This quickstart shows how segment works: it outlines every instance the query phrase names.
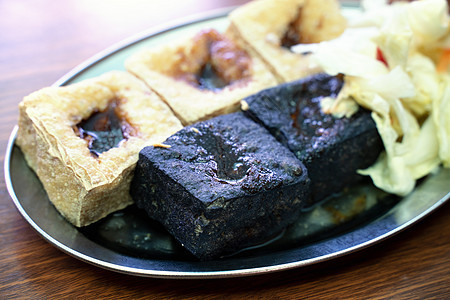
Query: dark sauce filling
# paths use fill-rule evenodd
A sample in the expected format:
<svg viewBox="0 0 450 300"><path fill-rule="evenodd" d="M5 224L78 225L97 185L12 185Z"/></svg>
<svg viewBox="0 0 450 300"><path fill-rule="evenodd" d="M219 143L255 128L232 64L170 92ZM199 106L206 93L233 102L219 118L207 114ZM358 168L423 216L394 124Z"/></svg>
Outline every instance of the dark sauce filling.
<svg viewBox="0 0 450 300"><path fill-rule="evenodd" d="M290 48L295 45L299 44L301 42L301 38L300 33L298 29L299 29L301 23L301 19L300 17L301 13L301 9L299 9L297 14L295 18L290 22L286 30L284 35L281 40L281 47L282 47L290 51L291 51Z"/></svg>
<svg viewBox="0 0 450 300"><path fill-rule="evenodd" d="M77 134L83 139L87 141L90 152L97 157L102 153L107 151L112 148L118 147L121 142L129 137L131 126L121 117L118 100L115 99L110 102L105 110L101 111L96 111L87 119L80 122L74 129Z"/></svg>
<svg viewBox="0 0 450 300"><path fill-rule="evenodd" d="M227 181L232 180L239 180L245 177L249 168L249 167L246 163L246 157L240 153L239 149L232 148L232 145L226 144L223 140L219 140L219 144L215 148L211 149L211 154L214 155L214 159L217 164L217 178L222 179Z"/></svg>
<svg viewBox="0 0 450 300"><path fill-rule="evenodd" d="M336 124L336 120L332 115L326 114L321 110L320 101L325 97L337 97L343 85L343 76L335 76L337 77L332 77L326 82L321 81L317 83L306 84L295 96L296 101L291 105L292 113L291 111L292 126L296 129L298 134L305 137L320 136L326 134L328 128L333 128Z"/></svg>
<svg viewBox="0 0 450 300"><path fill-rule="evenodd" d="M229 140L217 135L207 135L196 137L196 144L203 150L199 151L202 152L206 155L207 159L214 162L211 168L211 176L220 182L231 183L241 180L246 176L248 171L250 168L250 157L244 153L243 149L239 148L233 141L232 138Z"/></svg>
<svg viewBox="0 0 450 300"><path fill-rule="evenodd" d="M206 63L201 69L199 74L196 75L197 85L198 83L198 88L202 90L211 90L213 91L222 89L228 85L229 83L222 78L218 73L215 68L211 63Z"/></svg>
<svg viewBox="0 0 450 300"><path fill-rule="evenodd" d="M238 82L244 82L251 77L250 71L251 59L246 52L224 36L215 30L211 29L199 32L194 38L194 45L188 54L181 50L177 54L180 58L171 71L169 75L184 81L201 90L208 90L217 92L228 86L232 85Z"/></svg>
<svg viewBox="0 0 450 300"><path fill-rule="evenodd" d="M293 127L296 128L298 134L301 134L307 136L319 136L323 134L327 128L333 127L335 120L333 116L328 114L323 113L320 108L320 102L323 97L314 97L308 102L316 105L314 107L301 105L297 105L294 112L290 115L293 121Z"/></svg>

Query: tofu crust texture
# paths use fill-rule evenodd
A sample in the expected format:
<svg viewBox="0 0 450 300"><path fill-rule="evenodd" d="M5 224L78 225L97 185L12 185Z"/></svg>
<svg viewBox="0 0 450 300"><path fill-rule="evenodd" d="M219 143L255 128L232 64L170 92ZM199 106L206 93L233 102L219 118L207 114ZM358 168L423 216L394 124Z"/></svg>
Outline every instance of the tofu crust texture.
<svg viewBox="0 0 450 300"><path fill-rule="evenodd" d="M232 11L229 16L230 26L228 30L229 34L234 36L236 40L240 40L244 48L262 59L277 78L280 83L296 80L321 71L310 59L309 54L300 54L291 52L289 47L298 44L317 43L323 41L330 40L339 36L347 26L347 22L340 12L340 3L336 0L260 0L250 2Z"/></svg>
<svg viewBox="0 0 450 300"><path fill-rule="evenodd" d="M221 116L186 127L165 141L171 148L147 147L142 150L130 191L138 206L146 210L150 217L162 223L171 234L193 254L202 260L217 258L256 244L265 242L278 234L288 225L297 219L305 200L309 197L309 180L305 166L286 148L279 143L262 127L239 112Z"/></svg>
<svg viewBox="0 0 450 300"><path fill-rule="evenodd" d="M123 208L132 203L129 193L129 186L138 157L138 153L144 146L162 142L169 136L182 128L180 121L175 117L167 105L141 81L129 73L115 71L65 87L49 87L30 94L19 104L19 126L16 143L21 149L29 166L35 171L46 191L50 200L61 214L75 226L86 226L104 217L112 212ZM129 138L121 142L119 146L102 153L97 157L92 155L85 140L79 137L74 130L77 124L97 111L103 111L112 99L118 99L121 113L132 127L134 132Z"/></svg>
<svg viewBox="0 0 450 300"><path fill-rule="evenodd" d="M166 44L146 49L135 54L128 58L125 63L126 69L146 82L171 108L184 125L188 125L220 115L237 111L241 100L247 96L263 89L276 85L277 81L261 60L251 55L237 45L230 37L211 29L205 29L190 37L170 44ZM226 82L224 88L213 90L199 88L196 79L201 71L207 64L213 67Z"/></svg>
<svg viewBox="0 0 450 300"><path fill-rule="evenodd" d="M356 183L363 178L357 171L368 167L374 163L383 149L383 145L370 112L362 108L350 117L337 118L330 114L325 114L321 109L321 100L325 98L335 99L344 84L344 79L321 73L265 90L244 99L248 106L244 113L264 126L284 145L290 149L306 166L311 180L311 187L312 191L309 205L313 205L333 194L341 192L343 188Z"/></svg>

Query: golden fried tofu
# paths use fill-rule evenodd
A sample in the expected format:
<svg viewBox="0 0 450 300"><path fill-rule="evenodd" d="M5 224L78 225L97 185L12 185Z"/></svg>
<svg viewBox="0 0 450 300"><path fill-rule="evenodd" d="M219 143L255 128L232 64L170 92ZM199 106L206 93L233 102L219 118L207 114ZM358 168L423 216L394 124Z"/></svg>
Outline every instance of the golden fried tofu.
<svg viewBox="0 0 450 300"><path fill-rule="evenodd" d="M290 47L297 44L316 43L338 37L344 30L346 26L346 19L341 15L339 2L335 0L256 0L240 7L231 12L229 18L231 23L227 31L231 33L236 39L241 39L244 46L250 51L258 55L268 66L280 82L285 82L295 80L321 71L310 59L308 53L300 54L291 52Z"/></svg>
<svg viewBox="0 0 450 300"><path fill-rule="evenodd" d="M186 125L211 118L218 115L232 112L239 109L240 100L249 95L274 85L278 82L261 60L251 55L234 43L232 39L212 29L208 29L184 40L147 49L131 56L125 63L126 69L143 80L166 101L179 119Z"/></svg>
<svg viewBox="0 0 450 300"><path fill-rule="evenodd" d="M16 143L22 150L29 166L35 171L47 193L50 200L61 214L75 226L84 226L94 222L113 212L123 208L132 203L129 188L139 151L145 146L160 143L172 134L182 128L180 121L175 117L168 106L140 80L126 72L113 71L100 76L67 86L44 88L27 96L20 104L19 128Z"/></svg>

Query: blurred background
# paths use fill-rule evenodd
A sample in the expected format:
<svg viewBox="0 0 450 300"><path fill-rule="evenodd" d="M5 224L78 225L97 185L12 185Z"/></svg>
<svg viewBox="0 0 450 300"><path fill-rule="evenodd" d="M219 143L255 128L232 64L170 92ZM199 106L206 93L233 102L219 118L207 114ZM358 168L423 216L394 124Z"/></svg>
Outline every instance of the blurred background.
<svg viewBox="0 0 450 300"><path fill-rule="evenodd" d="M7 135L11 131L17 115L17 105L23 97L36 90L52 84L62 76L82 62L108 47L142 31L169 23L185 17L204 13L208 11L241 5L250 0L224 0L218 1L196 0L166 0L162 1L148 0L78 0L53 1L49 0L0 0L0 100L5 106L11 119L0 121L0 132ZM358 0L345 0L345 2L358 2Z"/></svg>
<svg viewBox="0 0 450 300"><path fill-rule="evenodd" d="M69 0L62 1L40 0L23 0L19 1L5 0L0 0L0 101L19 101L25 95L39 88L50 85L71 69L100 51L124 39L154 26L158 26L176 19L206 11L243 4L249 0L225 0L217 1L195 0L166 0L162 1L142 0Z"/></svg>

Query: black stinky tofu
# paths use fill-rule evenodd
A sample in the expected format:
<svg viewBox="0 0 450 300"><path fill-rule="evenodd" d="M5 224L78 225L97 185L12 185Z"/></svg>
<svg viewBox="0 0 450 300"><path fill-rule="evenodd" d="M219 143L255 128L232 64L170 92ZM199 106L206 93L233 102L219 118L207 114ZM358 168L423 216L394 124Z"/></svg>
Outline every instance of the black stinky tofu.
<svg viewBox="0 0 450 300"><path fill-rule="evenodd" d="M155 147L147 147L141 150L130 192L139 207L147 211L150 217L162 223L171 234L192 253L202 260L220 257L269 240L279 234L288 225L296 220L302 207L309 196L309 180L305 166L285 147L263 128L239 112L218 117L186 127L163 142L171 148Z"/></svg>
<svg viewBox="0 0 450 300"><path fill-rule="evenodd" d="M262 124L283 144L289 148L306 165L311 182L312 195L310 206L334 193L340 192L343 188L359 181L363 177L357 174L357 170L366 168L373 164L382 150L383 146L374 121L371 117L370 112L362 108L350 118L335 118L330 114L326 114L321 110L320 101L325 97L336 98L344 83L343 77L339 76L334 77L326 74L317 74L298 81L288 83L262 91L245 99L249 107L245 113L253 119Z"/></svg>

